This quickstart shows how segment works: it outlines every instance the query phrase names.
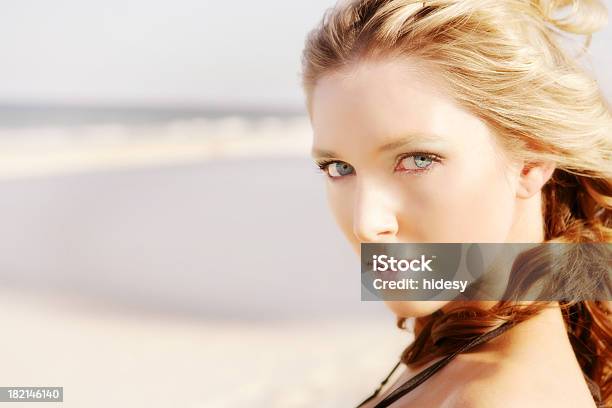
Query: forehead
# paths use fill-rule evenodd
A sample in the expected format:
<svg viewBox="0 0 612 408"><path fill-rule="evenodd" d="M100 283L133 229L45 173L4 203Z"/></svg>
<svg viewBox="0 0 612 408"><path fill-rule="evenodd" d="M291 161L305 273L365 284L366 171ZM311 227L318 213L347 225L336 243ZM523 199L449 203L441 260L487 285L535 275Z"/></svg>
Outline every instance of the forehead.
<svg viewBox="0 0 612 408"><path fill-rule="evenodd" d="M362 144L375 143L378 136L406 134L435 134L447 132L452 123L460 119L460 114L466 115L448 94L442 83L426 65L415 61L399 59L389 59L376 61L362 61L336 72L326 75L319 80L313 90L311 112L311 117L314 135L314 144L333 144L347 138L353 142Z"/></svg>

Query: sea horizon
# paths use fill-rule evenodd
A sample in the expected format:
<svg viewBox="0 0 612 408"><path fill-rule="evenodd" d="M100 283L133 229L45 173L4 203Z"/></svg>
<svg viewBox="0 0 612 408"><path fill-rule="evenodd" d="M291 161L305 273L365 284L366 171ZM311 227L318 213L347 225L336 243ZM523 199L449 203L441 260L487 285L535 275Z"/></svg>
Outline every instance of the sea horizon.
<svg viewBox="0 0 612 408"><path fill-rule="evenodd" d="M306 110L295 106L280 107L276 106L225 105L171 104L154 104L86 103L13 103L0 101L0 128L13 129L46 126L71 127L75 126L112 124L129 125L140 125L161 124L187 120L204 119L218 119L236 117L248 120L256 120L270 117L282 119L289 119L307 116Z"/></svg>

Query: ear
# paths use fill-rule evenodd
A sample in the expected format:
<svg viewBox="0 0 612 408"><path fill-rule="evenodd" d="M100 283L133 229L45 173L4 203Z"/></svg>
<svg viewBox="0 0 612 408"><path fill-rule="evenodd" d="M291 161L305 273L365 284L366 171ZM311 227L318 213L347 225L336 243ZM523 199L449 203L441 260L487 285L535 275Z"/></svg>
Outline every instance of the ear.
<svg viewBox="0 0 612 408"><path fill-rule="evenodd" d="M545 162L532 163L524 163L519 176L519 180L517 191L516 190L517 197L525 199L529 198L540 192L545 183L550 179L555 169L555 163L550 161L543 161Z"/></svg>

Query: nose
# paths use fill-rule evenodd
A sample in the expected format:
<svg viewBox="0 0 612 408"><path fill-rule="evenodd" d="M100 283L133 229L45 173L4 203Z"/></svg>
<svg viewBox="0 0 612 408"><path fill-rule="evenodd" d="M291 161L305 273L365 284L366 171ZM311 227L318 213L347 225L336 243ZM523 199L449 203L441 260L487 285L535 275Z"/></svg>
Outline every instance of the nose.
<svg viewBox="0 0 612 408"><path fill-rule="evenodd" d="M389 242L396 238L398 231L398 221L392 205L392 197L386 195L382 188L370 185L370 187L361 182L356 192L353 213L353 233L360 242L370 243L381 242Z"/></svg>

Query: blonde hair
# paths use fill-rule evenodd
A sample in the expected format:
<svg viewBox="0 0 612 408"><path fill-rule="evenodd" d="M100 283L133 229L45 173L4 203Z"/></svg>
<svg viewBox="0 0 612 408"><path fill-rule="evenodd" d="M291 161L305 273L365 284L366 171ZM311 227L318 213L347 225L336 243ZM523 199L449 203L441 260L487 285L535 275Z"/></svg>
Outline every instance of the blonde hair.
<svg viewBox="0 0 612 408"><path fill-rule="evenodd" d="M578 51L584 54L592 35L607 23L607 11L599 0L357 0L341 2L326 11L320 23L307 36L302 58L302 83L310 113L312 91L320 78L365 60L403 57L423 62L440 76L456 100L490 127L508 154L533 163L548 159L557 164L554 173L542 190L545 240L557 242L612 242L612 111L595 80L569 49L570 34L584 35L587 39ZM612 405L612 355L609 347L612 330L609 307L602 301L561 302L568 334L596 403ZM491 312L475 311L442 316L438 313L417 320L417 339L404 352L402 359L407 364L423 363L437 355L449 353L462 341L507 319L524 320L538 312L538 307L524 309L501 301ZM404 319L398 319L398 326L403 327Z"/></svg>

